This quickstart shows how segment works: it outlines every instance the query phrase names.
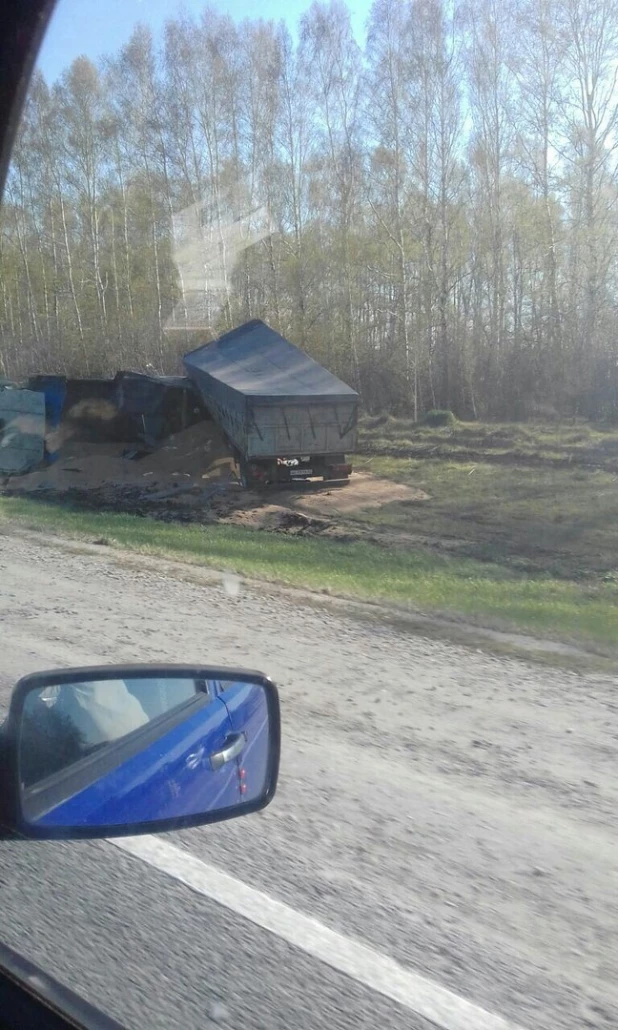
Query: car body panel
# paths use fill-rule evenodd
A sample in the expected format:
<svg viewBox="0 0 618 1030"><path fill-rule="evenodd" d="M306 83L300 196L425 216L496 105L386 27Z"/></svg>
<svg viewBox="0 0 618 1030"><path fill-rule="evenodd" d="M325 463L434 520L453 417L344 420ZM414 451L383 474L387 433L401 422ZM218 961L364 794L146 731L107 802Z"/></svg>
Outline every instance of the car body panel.
<svg viewBox="0 0 618 1030"><path fill-rule="evenodd" d="M186 720L158 738L155 742L41 817L38 821L41 826L76 825L109 825L144 822L195 814L217 808L227 808L239 803L241 796L238 769L235 761L227 763L217 770L212 769L209 756L222 748L234 729L227 708L220 698L209 701Z"/></svg>
<svg viewBox="0 0 618 1030"><path fill-rule="evenodd" d="M268 729L268 714L266 704L261 692L253 690L250 684L242 683L220 683L216 694L227 707L233 732L244 732L247 742L242 754L238 760L242 781L242 791L244 800L251 800L263 791L265 772L268 765L269 736Z"/></svg>

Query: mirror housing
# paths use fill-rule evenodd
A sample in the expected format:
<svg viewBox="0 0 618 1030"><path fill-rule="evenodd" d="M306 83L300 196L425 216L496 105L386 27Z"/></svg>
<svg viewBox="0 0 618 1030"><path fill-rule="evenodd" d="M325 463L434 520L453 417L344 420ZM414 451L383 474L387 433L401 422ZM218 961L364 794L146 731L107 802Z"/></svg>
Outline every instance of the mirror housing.
<svg viewBox="0 0 618 1030"><path fill-rule="evenodd" d="M280 754L280 712L277 688L264 674L243 670L183 665L127 665L68 669L33 674L22 679L13 690L7 722L2 729L1 761L6 789L0 812L1 836L37 839L84 839L163 832L221 821L261 810L271 801L276 789Z"/></svg>

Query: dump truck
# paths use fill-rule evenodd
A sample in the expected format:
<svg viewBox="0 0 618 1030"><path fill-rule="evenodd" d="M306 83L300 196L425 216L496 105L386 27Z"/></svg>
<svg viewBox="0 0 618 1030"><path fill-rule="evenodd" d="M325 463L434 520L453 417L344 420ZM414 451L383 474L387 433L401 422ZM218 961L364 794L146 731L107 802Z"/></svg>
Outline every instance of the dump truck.
<svg viewBox="0 0 618 1030"><path fill-rule="evenodd" d="M206 407L227 437L238 464L242 484L248 487L281 484L315 479L346 482L352 470L345 454L355 449L359 400L357 393L261 320L252 320L184 356L186 372L196 385Z"/></svg>

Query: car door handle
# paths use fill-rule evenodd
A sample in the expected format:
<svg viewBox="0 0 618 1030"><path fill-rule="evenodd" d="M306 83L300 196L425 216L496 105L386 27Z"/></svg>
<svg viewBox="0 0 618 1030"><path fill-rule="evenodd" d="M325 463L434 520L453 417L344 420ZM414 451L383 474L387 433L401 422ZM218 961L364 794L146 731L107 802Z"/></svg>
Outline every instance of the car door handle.
<svg viewBox="0 0 618 1030"><path fill-rule="evenodd" d="M217 770L228 762L233 760L241 755L246 743L246 736L243 732L229 735L222 749L211 754L210 759L211 766L213 770Z"/></svg>

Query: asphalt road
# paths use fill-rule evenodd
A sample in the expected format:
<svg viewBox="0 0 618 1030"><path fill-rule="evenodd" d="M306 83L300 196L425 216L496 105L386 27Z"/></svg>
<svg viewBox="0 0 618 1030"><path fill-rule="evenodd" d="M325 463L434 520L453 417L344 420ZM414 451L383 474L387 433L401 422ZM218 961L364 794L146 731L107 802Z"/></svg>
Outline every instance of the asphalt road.
<svg viewBox="0 0 618 1030"><path fill-rule="evenodd" d="M197 571L99 549L27 539L5 532L0 538L0 702L20 675L44 667L130 660L211 661L263 669L280 684L285 729L280 788L271 808L256 816L163 838L166 844L284 904L289 934L273 931L146 861L105 842L62 843L0 842L1 938L130 1027L388 1027L426 1030L409 983L404 1004L376 988L370 954L355 976L343 973L328 930L374 950L376 968L385 960L460 999L450 1024L486 1030L517 1025L533 1030L565 1030L617 1026L618 899L616 805L618 798L618 698L613 678L545 669L376 626L257 587L211 581ZM317 958L304 938L308 915L326 930L324 951ZM465 1001L479 1006L465 1022Z"/></svg>

